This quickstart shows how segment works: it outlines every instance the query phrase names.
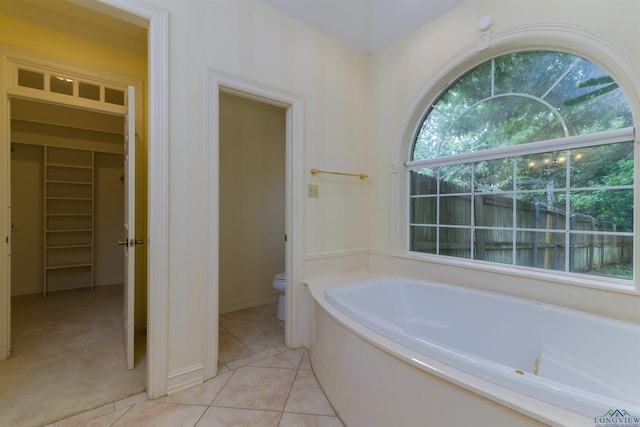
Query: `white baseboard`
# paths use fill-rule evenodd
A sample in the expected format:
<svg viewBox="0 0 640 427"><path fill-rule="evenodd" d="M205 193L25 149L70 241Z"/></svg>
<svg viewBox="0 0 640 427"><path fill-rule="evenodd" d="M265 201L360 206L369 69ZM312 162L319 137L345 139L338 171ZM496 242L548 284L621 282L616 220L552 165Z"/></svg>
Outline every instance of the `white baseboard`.
<svg viewBox="0 0 640 427"><path fill-rule="evenodd" d="M220 303L219 310L219 314L223 314L248 308L271 303L278 301L279 295L278 293L269 295L253 298L221 304Z"/></svg>
<svg viewBox="0 0 640 427"><path fill-rule="evenodd" d="M168 382L167 393L170 394L204 383L204 368L202 364L169 373L168 378Z"/></svg>

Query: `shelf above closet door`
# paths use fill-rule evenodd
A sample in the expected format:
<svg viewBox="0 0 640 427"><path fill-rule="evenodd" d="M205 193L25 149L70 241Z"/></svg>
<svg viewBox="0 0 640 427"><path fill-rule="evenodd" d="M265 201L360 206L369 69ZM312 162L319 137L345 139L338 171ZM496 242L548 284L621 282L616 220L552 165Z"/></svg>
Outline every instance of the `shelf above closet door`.
<svg viewBox="0 0 640 427"><path fill-rule="evenodd" d="M58 147L46 146L44 168L45 189L44 212L45 233L44 240L44 279L43 294L53 291L88 287L93 289L94 203L94 151Z"/></svg>

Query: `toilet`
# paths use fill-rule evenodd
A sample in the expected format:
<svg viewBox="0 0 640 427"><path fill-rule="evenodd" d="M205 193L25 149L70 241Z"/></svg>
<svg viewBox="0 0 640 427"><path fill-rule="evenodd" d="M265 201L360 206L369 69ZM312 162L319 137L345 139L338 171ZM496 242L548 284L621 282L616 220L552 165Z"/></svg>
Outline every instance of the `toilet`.
<svg viewBox="0 0 640 427"><path fill-rule="evenodd" d="M279 301L278 300L277 318L282 321L285 321L285 312L286 302L285 298L286 280L286 273L282 272L274 276L273 283L273 287L280 292Z"/></svg>

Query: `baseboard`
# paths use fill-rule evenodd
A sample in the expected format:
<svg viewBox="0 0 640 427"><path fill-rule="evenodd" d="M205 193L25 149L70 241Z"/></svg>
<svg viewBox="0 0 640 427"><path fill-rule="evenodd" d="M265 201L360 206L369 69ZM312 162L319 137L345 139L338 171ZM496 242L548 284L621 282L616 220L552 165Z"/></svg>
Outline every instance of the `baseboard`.
<svg viewBox="0 0 640 427"><path fill-rule="evenodd" d="M272 294L264 296L236 301L228 303L220 304L219 309L219 314L222 314L240 310L270 303L277 302L280 294Z"/></svg>
<svg viewBox="0 0 640 427"><path fill-rule="evenodd" d="M117 279L106 279L102 280L94 281L94 286L99 287L97 286L102 286L119 285L123 284L123 280L124 279L121 278Z"/></svg>
<svg viewBox="0 0 640 427"><path fill-rule="evenodd" d="M170 394L198 385L202 384L204 380L204 369L203 365L196 365L191 367L169 373L168 378L168 382L167 393Z"/></svg>

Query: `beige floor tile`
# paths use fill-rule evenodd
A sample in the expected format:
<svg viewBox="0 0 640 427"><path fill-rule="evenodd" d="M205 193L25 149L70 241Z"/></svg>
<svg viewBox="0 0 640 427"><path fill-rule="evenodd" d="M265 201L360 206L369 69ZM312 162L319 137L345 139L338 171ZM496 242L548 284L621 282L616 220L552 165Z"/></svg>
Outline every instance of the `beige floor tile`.
<svg viewBox="0 0 640 427"><path fill-rule="evenodd" d="M279 412L250 409L224 408L222 407L210 407L201 419L196 425L196 427L227 427L231 426L236 427L277 427L282 414Z"/></svg>
<svg viewBox="0 0 640 427"><path fill-rule="evenodd" d="M113 404L116 411L123 408L128 408L132 406L137 403L142 402L147 400L147 396L146 392L142 392L126 398L118 401Z"/></svg>
<svg viewBox="0 0 640 427"><path fill-rule="evenodd" d="M254 308L246 309L220 315L219 320L220 325L224 327L229 329L234 327L241 326L252 323L256 323L264 316Z"/></svg>
<svg viewBox="0 0 640 427"><path fill-rule="evenodd" d="M110 427L131 408L127 407L129 408L124 408L99 417L82 423L77 425L75 423L73 427Z"/></svg>
<svg viewBox="0 0 640 427"><path fill-rule="evenodd" d="M294 350L289 350L285 352L279 354L256 362L251 364L251 366L266 367L281 368L298 369L304 350L302 349L298 349Z"/></svg>
<svg viewBox="0 0 640 427"><path fill-rule="evenodd" d="M54 423L50 424L44 427L68 427L75 426L82 423L99 417L108 414L112 414L114 411L114 407L113 403L111 403L79 414Z"/></svg>
<svg viewBox="0 0 640 427"><path fill-rule="evenodd" d="M169 403L177 403L209 406L227 382L233 373L232 371L228 371L228 372L220 374L216 377L200 385L189 388L161 398L155 399L156 402Z"/></svg>
<svg viewBox="0 0 640 427"><path fill-rule="evenodd" d="M290 349L286 346L284 340L284 330L283 333L270 337L253 342L246 343L246 347L250 349L254 353L258 353L268 349L277 348L281 353Z"/></svg>
<svg viewBox="0 0 640 427"><path fill-rule="evenodd" d="M257 323L251 323L227 328L239 341L246 345L270 338L282 336L284 328L276 318L271 319L263 317L261 321Z"/></svg>
<svg viewBox="0 0 640 427"><path fill-rule="evenodd" d="M281 420L279 427L344 427L343 423L337 417L329 416L324 416L301 414L284 413Z"/></svg>
<svg viewBox="0 0 640 427"><path fill-rule="evenodd" d="M255 310L259 313L266 316L277 316L278 301L275 302L258 306L254 307Z"/></svg>
<svg viewBox="0 0 640 427"><path fill-rule="evenodd" d="M214 401L213 406L282 411L284 407L297 371L290 369L252 367L248 366L237 369Z"/></svg>
<svg viewBox="0 0 640 427"><path fill-rule="evenodd" d="M333 416L336 414L325 396L316 379L314 373L310 370L298 370L292 389L285 408L285 412L289 412L318 415L328 415Z"/></svg>
<svg viewBox="0 0 640 427"><path fill-rule="evenodd" d="M206 406L188 405L165 403L160 403L151 401L137 403L113 424L113 427L193 427L203 414L207 408Z"/></svg>
<svg viewBox="0 0 640 427"><path fill-rule="evenodd" d="M219 337L219 363L223 364L240 359L250 356L253 353L251 349L246 346L224 328L220 328Z"/></svg>
<svg viewBox="0 0 640 427"><path fill-rule="evenodd" d="M277 348L275 349L269 349L249 356L242 359L232 361L226 364L227 368L233 370L245 366L253 364L259 361L276 355L281 353Z"/></svg>

